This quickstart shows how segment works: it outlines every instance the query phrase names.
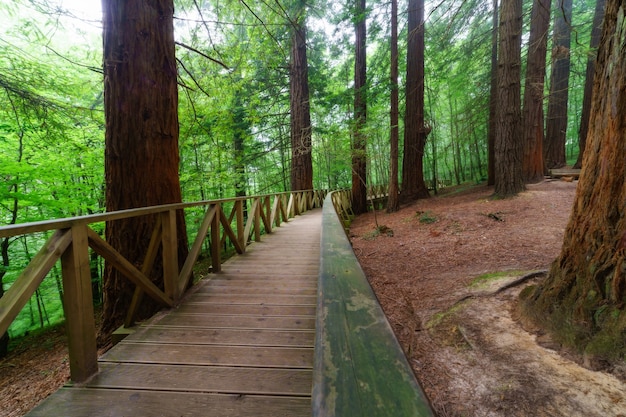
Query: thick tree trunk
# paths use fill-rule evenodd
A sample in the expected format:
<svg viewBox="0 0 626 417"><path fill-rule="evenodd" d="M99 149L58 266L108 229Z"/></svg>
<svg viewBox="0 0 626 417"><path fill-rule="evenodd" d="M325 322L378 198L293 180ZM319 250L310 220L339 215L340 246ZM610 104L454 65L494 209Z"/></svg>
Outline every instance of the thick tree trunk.
<svg viewBox="0 0 626 417"><path fill-rule="evenodd" d="M367 211L367 191L366 184L367 166L366 135L365 131L367 115L367 107L366 60L366 4L365 0L356 0L356 20L355 31L356 35L355 46L355 87L354 110L354 136L352 150L352 208L355 214L360 214Z"/></svg>
<svg viewBox="0 0 626 417"><path fill-rule="evenodd" d="M522 21L522 0L503 0L501 7L500 30L500 51L498 61L498 99L496 123L495 162L495 194L499 197L503 198L515 195L524 189L524 184L522 178L522 144L520 83L521 85L521 43Z"/></svg>
<svg viewBox="0 0 626 417"><path fill-rule="evenodd" d="M547 117L547 126L544 147L544 156L546 168L551 169L566 166L566 156L565 151L567 124L567 115L570 60L570 42L572 7L572 0L556 0L556 18L554 30L554 37L552 55L552 66Z"/></svg>
<svg viewBox="0 0 626 417"><path fill-rule="evenodd" d="M488 185L495 185L495 149L496 125L496 119L498 78L497 74L498 64L498 4L498 0L492 0L493 11L492 24L492 31L491 66L491 83L490 88L489 111L488 138Z"/></svg>
<svg viewBox="0 0 626 417"><path fill-rule="evenodd" d="M597 0L594 15L590 43L590 53L587 62L585 83L580 127L579 132L579 154L576 162L573 168L580 169L582 165L582 161L586 145L586 138L588 133L592 94L593 82L597 53L596 51L600 41L601 32L601 28L604 16L605 0Z"/></svg>
<svg viewBox="0 0 626 417"><path fill-rule="evenodd" d="M311 143L312 134L311 128L307 58L306 47L306 29L303 8L294 21L292 37L290 72L290 97L291 119L291 146L292 150L291 173L291 190L308 190L313 188L312 148Z"/></svg>
<svg viewBox="0 0 626 417"><path fill-rule="evenodd" d="M399 143L399 116L398 77L398 44L397 21L397 0L391 0L391 7L392 11L391 22L391 34L390 47L391 51L390 74L391 89L390 100L390 125L391 130L390 141L390 175L388 192L387 211L389 213L398 211L399 207L398 151Z"/></svg>
<svg viewBox="0 0 626 417"><path fill-rule="evenodd" d="M180 202L181 194L178 172L179 156L178 152L177 79L173 31L173 0L104 0L103 5L104 40L105 106L106 126L105 151L106 209L109 211ZM106 226L106 240L133 264L141 266L155 223L155 217L141 217L109 222ZM101 341L122 322L134 290L134 285L107 264L104 279L104 299ZM178 218L178 234L179 262L183 263L187 253L187 242L182 211ZM147 318L160 307L146 297L139 313L139 318ZM162 263L157 261L149 276L159 286L162 282Z"/></svg>
<svg viewBox="0 0 626 417"><path fill-rule="evenodd" d="M429 131L425 126L424 117L424 0L409 0L408 7L408 32L407 55L406 91L404 146L402 177L402 188L401 199L406 202L430 196L423 177L423 160L426 138Z"/></svg>
<svg viewBox="0 0 626 417"><path fill-rule="evenodd" d="M532 10L528 53L525 85L523 115L523 136L524 140L523 155L523 176L526 183L538 182L544 178L543 148L544 134L544 114L543 105L547 44L550 16L550 10L551 0L534 0Z"/></svg>
<svg viewBox="0 0 626 417"><path fill-rule="evenodd" d="M566 230L561 254L552 265L547 279L539 287L522 292L525 314L539 325L548 327L561 342L576 346L579 351L594 357L623 360L626 353L626 309L626 146L626 123L624 117L626 113L626 27L623 23L626 0L608 0L594 82L594 89L588 139L588 151L584 156L582 169L572 214Z"/></svg>

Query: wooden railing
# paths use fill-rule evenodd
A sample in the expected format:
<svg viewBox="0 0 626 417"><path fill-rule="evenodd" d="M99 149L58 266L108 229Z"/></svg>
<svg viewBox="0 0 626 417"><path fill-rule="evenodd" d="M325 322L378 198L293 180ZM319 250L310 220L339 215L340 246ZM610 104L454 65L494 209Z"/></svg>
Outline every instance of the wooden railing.
<svg viewBox="0 0 626 417"><path fill-rule="evenodd" d="M262 231L269 233L283 222L312 208L321 206L325 196L324 191L300 191L250 197L165 205L70 218L0 227L0 238L25 235L39 232L54 231L36 255L0 299L0 335L6 331L57 261L61 259L63 290L63 301L67 332L71 379L75 382L83 382L98 371L95 327L88 248L90 247L136 285L136 290L126 322L131 324L140 294L145 293L164 306L171 307L178 303L192 276L192 268L199 256L205 239L210 239L212 271L217 272L221 267L221 248L226 239L230 240L237 253L244 253L249 239L260 240ZM148 215L157 215L158 219L154 228L151 241L143 265L152 265L160 248L162 253L164 280L163 288L158 288L146 275L147 268L138 269L105 241L89 226L98 223ZM183 266L179 272L176 221L176 212L194 207L204 207L204 216L195 239ZM244 219L244 202L248 203L247 220ZM230 212L226 213L223 208L232 205Z"/></svg>
<svg viewBox="0 0 626 417"><path fill-rule="evenodd" d="M344 219L348 216L345 204L349 201L346 192L329 194L324 205L321 241L321 256L316 327L313 394L312 403L313 417L388 416L434 416L432 409L417 380L356 258L344 231Z"/></svg>

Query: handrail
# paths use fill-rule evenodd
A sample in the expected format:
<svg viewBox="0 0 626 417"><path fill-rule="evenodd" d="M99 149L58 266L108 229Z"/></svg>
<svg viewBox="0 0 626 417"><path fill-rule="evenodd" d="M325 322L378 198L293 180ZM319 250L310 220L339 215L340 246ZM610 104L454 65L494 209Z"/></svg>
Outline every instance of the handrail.
<svg viewBox="0 0 626 417"><path fill-rule="evenodd" d="M361 268L344 231L344 226L346 194L333 192L327 195L323 210L320 275L318 283L318 295L312 405L313 417L386 416L434 416L432 409L417 380Z"/></svg>
<svg viewBox="0 0 626 417"><path fill-rule="evenodd" d="M0 238L54 230L54 232L11 286L0 299L0 335L5 332L57 261L61 259L63 287L63 304L66 320L71 379L75 382L84 382L98 371L88 247L90 247L137 286L126 322L132 323L135 310L143 292L165 306L173 306L177 304L188 285L193 267L199 256L204 238L210 238L212 268L215 273L221 269L220 245L228 238L232 243L237 253L244 253L249 239L261 240L262 225L266 233L272 233L272 228L309 209L322 206L326 192L317 190L300 191L148 207L54 220L12 225L0 227ZM91 224L147 215L157 215L157 219L143 266L153 264L160 246L163 260L164 284L161 290L145 275L148 269L140 270L127 260L105 241L90 227ZM175 215L178 210L202 206L206 207L203 220L182 268L178 271L176 227ZM244 221L244 201L253 200L248 212L248 220ZM226 203L233 205L230 214L226 215L223 208Z"/></svg>

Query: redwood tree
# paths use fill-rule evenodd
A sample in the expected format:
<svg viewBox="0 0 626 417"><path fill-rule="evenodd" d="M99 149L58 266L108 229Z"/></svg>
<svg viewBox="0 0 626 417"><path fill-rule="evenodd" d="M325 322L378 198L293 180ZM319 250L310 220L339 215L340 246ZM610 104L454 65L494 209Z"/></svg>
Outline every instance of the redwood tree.
<svg viewBox="0 0 626 417"><path fill-rule="evenodd" d="M561 254L552 265L547 279L536 288L532 287L522 293L526 315L538 324L551 330L561 342L575 346L582 352L596 358L624 360L626 352L626 243L626 118L626 30L623 19L626 11L626 0L608 0L597 61L587 147L572 213L566 230Z"/></svg>
<svg viewBox="0 0 626 417"><path fill-rule="evenodd" d="M104 76L105 110L106 121L105 152L106 209L109 211L180 202L181 196L178 171L179 157L178 152L177 73L173 29L173 0L104 0L103 4ZM106 237L108 242L133 264L142 265L155 222L155 217L137 217L129 219L107 222ZM108 264L104 278L104 306L101 336L105 336L122 322L135 287ZM183 262L187 252L186 235L182 213L178 215L179 262ZM139 314L141 319L154 313L159 307L145 296ZM162 282L162 263L157 261L149 276L159 286Z"/></svg>
<svg viewBox="0 0 626 417"><path fill-rule="evenodd" d="M307 190L313 188L313 180L310 106L309 97L308 68L306 46L306 35L305 8L303 2L298 2L299 6L291 23L292 29L292 36L290 70L290 79L291 145L292 158L291 165L291 190Z"/></svg>
<svg viewBox="0 0 626 417"><path fill-rule="evenodd" d="M355 17L355 70L354 87L355 91L354 104L354 135L352 149L352 207L355 214L360 214L367 211L367 199L366 176L367 172L366 137L365 129L367 116L366 81L366 4L365 0L356 0Z"/></svg>
<svg viewBox="0 0 626 417"><path fill-rule="evenodd" d="M506 197L514 195L525 189L522 177L521 99L520 95L521 75L522 0L503 0L501 6L499 39L500 37L498 63L498 96L496 114L495 163L495 195L501 197Z"/></svg>
<svg viewBox="0 0 626 417"><path fill-rule="evenodd" d="M402 177L402 186L401 199L406 202L429 197L429 193L423 178L423 158L427 134L429 133L424 121L424 0L408 0L408 27L405 116L404 123L404 147Z"/></svg>
<svg viewBox="0 0 626 417"><path fill-rule="evenodd" d="M576 162L573 168L580 169L582 165L582 160L586 145L586 137L588 132L592 95L593 80L595 71L596 51L600 41L601 27L604 15L605 0L597 0L595 8L590 43L590 52L587 60L585 86L584 88L583 103L579 133L579 154Z"/></svg>
<svg viewBox="0 0 626 417"><path fill-rule="evenodd" d="M398 165L399 127L399 112L398 108L399 104L398 91L398 44L397 21L397 0L391 0L391 29L390 48L391 52L390 63L390 81L391 85L390 104L390 175L388 193L387 213L396 212L399 208L399 202Z"/></svg>
<svg viewBox="0 0 626 417"><path fill-rule="evenodd" d="M556 0L556 15L553 36L552 65L548 103L546 134L544 146L544 152L545 164L548 169L564 167L566 163L566 156L565 151L567 124L567 111L570 64L570 48L572 5L572 0Z"/></svg>
<svg viewBox="0 0 626 417"><path fill-rule="evenodd" d="M531 15L529 43L526 72L523 113L523 173L524 181L528 183L538 182L544 178L543 150L544 132L544 112L543 105L547 44L550 16L550 0L534 0Z"/></svg>
<svg viewBox="0 0 626 417"><path fill-rule="evenodd" d="M496 126L496 120L498 77L497 71L498 65L498 31L499 27L498 10L498 0L492 0L493 13L492 17L491 58L491 74L489 108L488 141L488 185L495 185L495 148Z"/></svg>

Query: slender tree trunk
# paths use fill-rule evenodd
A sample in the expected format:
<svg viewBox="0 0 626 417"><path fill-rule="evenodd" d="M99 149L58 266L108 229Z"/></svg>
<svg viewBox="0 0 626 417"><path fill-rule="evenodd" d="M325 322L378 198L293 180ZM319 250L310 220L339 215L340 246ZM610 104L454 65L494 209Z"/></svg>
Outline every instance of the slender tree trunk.
<svg viewBox="0 0 626 417"><path fill-rule="evenodd" d="M520 89L521 81L521 43L522 21L522 0L503 0L501 7L500 30L500 51L498 59L498 90L496 138L495 147L495 195L501 198L512 196L524 190L524 184L522 178L522 152L521 105Z"/></svg>
<svg viewBox="0 0 626 417"><path fill-rule="evenodd" d="M626 31L623 20L626 10L626 2L622 0L608 0L594 81L591 113L587 146L594 151L584 153L581 175L572 213L566 230L561 254L552 265L547 279L536 288L523 293L525 313L534 322L551 330L559 341L576 347L578 351L590 356L590 363L597 363L594 358L623 361L626 351L624 335L626 331L626 227L626 125L623 118L626 113L626 47Z"/></svg>
<svg viewBox="0 0 626 417"><path fill-rule="evenodd" d="M390 149L390 178L389 182L387 212L397 212L399 208L398 151L399 143L399 118L398 77L398 43L397 20L397 0L391 0L391 38L390 42L391 54L391 81L391 99L390 122L391 126Z"/></svg>
<svg viewBox="0 0 626 417"><path fill-rule="evenodd" d="M585 83L582 110L581 121L579 131L579 154L576 162L573 168L581 169L583 156L586 146L586 140L588 132L592 96L593 80L595 72L595 66L597 54L597 48L599 44L606 0L596 0L590 44L590 53L587 62Z"/></svg>
<svg viewBox="0 0 626 417"><path fill-rule="evenodd" d="M542 180L544 176L543 147L544 135L544 112L543 105L547 44L550 16L550 8L551 0L534 0L532 10L525 85L523 115L524 144L523 155L523 175L525 183L533 183Z"/></svg>
<svg viewBox="0 0 626 417"><path fill-rule="evenodd" d="M291 190L308 190L313 188L313 179L310 106L309 97L308 68L306 46L306 28L304 7L302 5L293 21L290 72L290 98L291 120L291 144L292 152L291 175Z"/></svg>
<svg viewBox="0 0 626 417"><path fill-rule="evenodd" d="M496 126L497 93L498 83L498 22L498 0L492 0L493 13L492 22L491 75L491 80L489 106L488 144L488 185L495 185L495 148Z"/></svg>
<svg viewBox="0 0 626 417"><path fill-rule="evenodd" d="M367 91L366 74L366 4L365 0L356 0L356 20L355 31L356 35L355 50L355 78L354 82L355 86L354 113L354 134L352 156L352 207L355 214L360 214L367 211L367 193L366 182L367 169L366 134L365 130L367 117L367 100L366 95Z"/></svg>
<svg viewBox="0 0 626 417"><path fill-rule="evenodd" d="M572 16L572 0L556 0L556 19L554 29L554 37L552 55L552 66L547 117L547 126L544 147L544 156L546 169L560 168L566 165L566 156L565 151L567 124L568 91L570 66L570 39Z"/></svg>
<svg viewBox="0 0 626 417"><path fill-rule="evenodd" d="M423 177L423 160L426 138L430 130L425 126L424 115L424 0L408 0L408 31L407 54L406 93L404 144L401 199L406 202L413 201L419 198L426 198L430 196Z"/></svg>
<svg viewBox="0 0 626 417"><path fill-rule="evenodd" d="M179 156L178 151L177 78L173 30L173 0L104 0L103 4L104 44L104 80L106 125L105 146L106 210L110 211L163 204L181 202L181 193L178 172ZM141 266L156 219L150 216L108 222L106 226L106 240L133 264ZM105 341L109 333L122 323L135 287L108 264L105 269L103 319L100 342ZM188 248L183 213L179 212L177 223L179 263L184 262ZM147 318L160 308L146 296L144 302L139 312L139 318ZM158 285L162 284L162 264L158 260L149 276Z"/></svg>

